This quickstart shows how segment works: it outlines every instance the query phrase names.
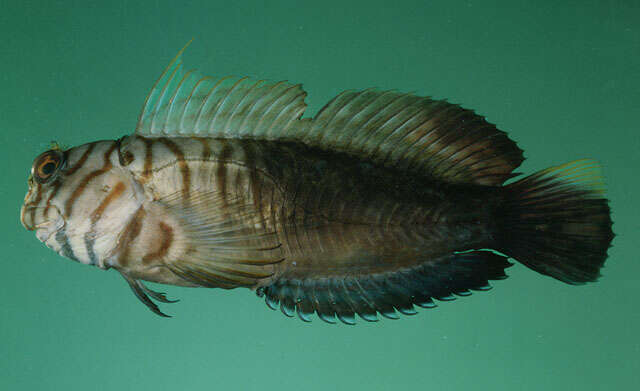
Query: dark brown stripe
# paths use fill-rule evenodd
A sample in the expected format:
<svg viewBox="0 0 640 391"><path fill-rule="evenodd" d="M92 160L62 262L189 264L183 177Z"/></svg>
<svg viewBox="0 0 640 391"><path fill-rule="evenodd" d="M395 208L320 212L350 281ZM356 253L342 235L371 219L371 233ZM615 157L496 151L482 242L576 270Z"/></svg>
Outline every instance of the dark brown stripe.
<svg viewBox="0 0 640 391"><path fill-rule="evenodd" d="M84 191L86 187L92 180L101 175L107 172L112 166L110 160L110 156L117 147L117 143L113 142L113 144L104 155L105 162L102 168L94 171L85 176L81 182L76 188L65 204L65 215L68 219L72 214L73 206L76 200Z"/></svg>
<svg viewBox="0 0 640 391"><path fill-rule="evenodd" d="M45 209L43 213L45 217L47 217L51 204L52 199L56 196L58 192L61 187L62 183L60 179L58 179L55 183L52 191L46 202Z"/></svg>
<svg viewBox="0 0 640 391"><path fill-rule="evenodd" d="M99 220L102 216L102 214L109 204L121 196L125 189L124 183L118 182L111 192L106 196L100 204L94 211L91 216L91 222L94 226ZM92 226L92 231L94 227Z"/></svg>
<svg viewBox="0 0 640 391"><path fill-rule="evenodd" d="M34 190L34 186L32 184L32 180L30 179L28 183L28 191L24 199L25 203L29 200Z"/></svg>
<svg viewBox="0 0 640 391"><path fill-rule="evenodd" d="M269 223L270 225L269 229L275 233L276 237L278 243L283 243L283 239L281 233L279 229L278 221L276 217L277 213L276 208L277 210L277 205L283 205L280 203L276 202L276 186L271 185L271 194L269 202L270 219Z"/></svg>
<svg viewBox="0 0 640 391"><path fill-rule="evenodd" d="M207 139L203 138L194 138L197 140L202 144L203 149L202 153L201 158L204 161L209 161L212 153L211 148Z"/></svg>
<svg viewBox="0 0 640 391"><path fill-rule="evenodd" d="M36 197L32 204L37 207L42 199L42 185L39 183L37 183L36 188ZM32 225L35 227L35 220L36 208L32 208L30 212L30 216Z"/></svg>
<svg viewBox="0 0 640 391"><path fill-rule="evenodd" d="M62 255L73 260L79 261L76 257L72 248L68 240L66 233L66 228L64 227L59 230L55 233L55 238L61 247Z"/></svg>
<svg viewBox="0 0 640 391"><path fill-rule="evenodd" d="M70 176L68 175L72 175L84 165L88 158L91 153L95 147L95 143L91 143L93 144L89 144L88 148L86 150L80 158L76 163L76 164L65 171L65 175Z"/></svg>
<svg viewBox="0 0 640 391"><path fill-rule="evenodd" d="M30 205L30 197L34 190L31 180L29 182L29 187L27 195L25 197L24 204L22 208L21 209L21 217L20 215L21 222L26 229L31 230L36 229L33 225L33 221L31 221L31 225L27 224L26 219L26 213L29 209L29 213L30 217L32 217L30 209L27 208L28 205Z"/></svg>
<svg viewBox="0 0 640 391"><path fill-rule="evenodd" d="M97 235L96 230L96 225L102 216L104 211L110 203L121 196L125 189L125 185L121 182L118 182L114 189L106 196L90 217L91 223L90 230L84 234L84 242L90 262L90 264L94 265L98 263L98 259L94 251L95 239Z"/></svg>
<svg viewBox="0 0 640 391"><path fill-rule="evenodd" d="M84 242L87 253L89 260L89 265L96 265L99 261L95 253L94 247L96 235L92 230L84 234Z"/></svg>
<svg viewBox="0 0 640 391"><path fill-rule="evenodd" d="M222 145L219 157L218 158L218 166L217 168L216 179L218 183L218 189L223 198L224 203L226 203L227 189L227 169L226 165L227 161L231 158L233 152L233 148L227 140L222 139L218 140L223 144Z"/></svg>
<svg viewBox="0 0 640 391"><path fill-rule="evenodd" d="M118 259L119 266L123 266L127 264L130 251L131 245L141 232L143 220L146 213L143 207L140 207L129 223L127 225L121 235L122 235L123 240L118 243L116 252L120 252Z"/></svg>
<svg viewBox="0 0 640 391"><path fill-rule="evenodd" d="M159 249L151 253L146 254L143 258L143 262L147 262L155 259L159 259L165 256L171 246L173 239L173 229L168 225L163 222L159 222L159 227L162 233L161 245Z"/></svg>
<svg viewBox="0 0 640 391"><path fill-rule="evenodd" d="M256 152L257 145L250 141L245 140L242 144L245 155L245 163L249 171L249 185L252 194L254 207L260 218L261 222L264 227L265 221L263 211L262 188L262 178L258 175L258 171L256 167L256 160L257 150Z"/></svg>
<svg viewBox="0 0 640 391"><path fill-rule="evenodd" d="M188 164L185 159L184 153L182 152L177 144L169 139L165 138L161 138L157 140L162 143L176 156L177 160L181 173L183 184L183 196L185 200L189 200L190 190L190 170Z"/></svg>
<svg viewBox="0 0 640 391"><path fill-rule="evenodd" d="M153 157L153 153L152 148L153 144L153 140L141 137L140 138L145 144L145 157L143 170L142 175L142 180L145 181L150 177L152 171Z"/></svg>

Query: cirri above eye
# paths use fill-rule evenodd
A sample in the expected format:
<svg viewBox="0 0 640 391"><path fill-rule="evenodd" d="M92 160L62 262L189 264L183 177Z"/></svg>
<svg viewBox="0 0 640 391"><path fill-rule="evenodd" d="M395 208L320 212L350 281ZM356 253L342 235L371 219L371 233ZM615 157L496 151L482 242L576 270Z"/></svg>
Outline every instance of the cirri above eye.
<svg viewBox="0 0 640 391"><path fill-rule="evenodd" d="M63 163L63 153L58 150L49 150L38 156L34 161L32 168L32 174L36 182L43 184L48 182L54 178Z"/></svg>

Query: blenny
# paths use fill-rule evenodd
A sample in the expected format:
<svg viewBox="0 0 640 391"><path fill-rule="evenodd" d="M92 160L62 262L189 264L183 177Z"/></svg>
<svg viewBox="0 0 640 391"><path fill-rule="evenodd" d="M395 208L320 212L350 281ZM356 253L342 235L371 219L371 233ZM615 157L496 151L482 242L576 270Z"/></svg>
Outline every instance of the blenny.
<svg viewBox="0 0 640 391"><path fill-rule="evenodd" d="M308 322L314 313L327 322L355 323L356 315L367 321L416 314L416 307L431 308L437 303L489 288L489 280L503 279L511 257L534 271L573 285L597 280L613 236L610 213L598 164L588 159L555 166L519 179L513 171L524 161L521 149L503 132L472 111L446 101L404 93L374 89L342 92L311 118L304 117L306 93L299 84L233 77L208 77L182 68L182 50L163 72L146 99L133 135L114 140L92 142L65 150L54 148L35 158L21 215L22 224L59 255L87 264L118 271L143 303L158 315L166 316L154 302L171 302L167 297L146 287L142 281L192 287L249 288L265 299L268 306Z"/></svg>

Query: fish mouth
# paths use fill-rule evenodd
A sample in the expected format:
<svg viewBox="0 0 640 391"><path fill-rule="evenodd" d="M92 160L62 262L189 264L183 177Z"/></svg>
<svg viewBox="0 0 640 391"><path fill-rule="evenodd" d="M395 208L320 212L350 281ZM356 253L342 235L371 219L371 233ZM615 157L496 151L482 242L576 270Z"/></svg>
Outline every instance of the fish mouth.
<svg viewBox="0 0 640 391"><path fill-rule="evenodd" d="M20 220L23 227L29 231L33 231L35 228L33 222L35 219L34 215L37 213L37 207L25 204L22 207L20 213Z"/></svg>
<svg viewBox="0 0 640 391"><path fill-rule="evenodd" d="M59 210L56 206L52 205L48 207L24 205L21 209L21 224L29 231L35 231L37 238L41 241L46 243L50 237L64 227L65 222Z"/></svg>

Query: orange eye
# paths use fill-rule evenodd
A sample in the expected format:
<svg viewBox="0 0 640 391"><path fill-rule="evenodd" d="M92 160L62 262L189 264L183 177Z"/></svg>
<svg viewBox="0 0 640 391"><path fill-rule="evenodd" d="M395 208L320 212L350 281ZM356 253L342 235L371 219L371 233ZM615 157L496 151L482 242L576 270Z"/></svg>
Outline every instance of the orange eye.
<svg viewBox="0 0 640 391"><path fill-rule="evenodd" d="M55 150L50 150L42 154L35 159L32 169L32 175L37 182L43 184L54 178L62 164L63 160L63 156L62 152Z"/></svg>

